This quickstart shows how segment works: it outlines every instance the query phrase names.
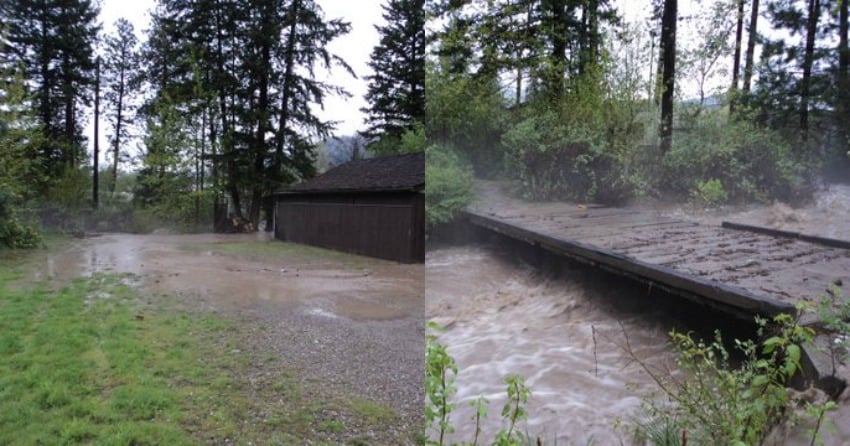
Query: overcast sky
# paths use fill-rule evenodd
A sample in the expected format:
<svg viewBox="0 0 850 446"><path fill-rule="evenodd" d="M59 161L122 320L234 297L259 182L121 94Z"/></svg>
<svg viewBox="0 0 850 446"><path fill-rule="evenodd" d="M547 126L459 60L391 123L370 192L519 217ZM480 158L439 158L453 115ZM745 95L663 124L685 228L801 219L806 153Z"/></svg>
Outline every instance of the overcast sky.
<svg viewBox="0 0 850 446"><path fill-rule="evenodd" d="M363 122L365 115L359 110L367 105L364 98L367 88L365 77L371 72L367 65L372 49L378 42L379 36L373 25L383 23L381 5L383 0L316 0L325 13L327 19L342 18L351 23L351 33L332 42L329 46L330 51L343 57L356 73L357 79L352 77L342 69L337 68L330 72L317 71L318 78L342 86L352 94L352 98L328 97L325 102L324 110L316 110L317 115L326 120L338 121L336 135L348 135L365 128ZM102 0L100 20L106 33L114 33L114 22L121 17L128 19L133 24L140 42L145 40L144 31L149 28L150 20L149 12L155 8L155 0ZM105 120L101 119L101 148L107 147L107 129ZM91 123L87 130L90 140L93 130ZM100 162L104 161L103 154Z"/></svg>

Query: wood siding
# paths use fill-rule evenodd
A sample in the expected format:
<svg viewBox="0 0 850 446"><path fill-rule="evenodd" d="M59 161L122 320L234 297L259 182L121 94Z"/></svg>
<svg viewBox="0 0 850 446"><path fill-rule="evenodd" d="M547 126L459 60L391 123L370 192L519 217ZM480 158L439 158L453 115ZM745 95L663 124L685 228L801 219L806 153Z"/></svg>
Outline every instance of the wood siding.
<svg viewBox="0 0 850 446"><path fill-rule="evenodd" d="M306 244L407 263L424 262L424 196L419 192L398 193L305 194L284 194L276 196L275 223L275 237L280 240Z"/></svg>

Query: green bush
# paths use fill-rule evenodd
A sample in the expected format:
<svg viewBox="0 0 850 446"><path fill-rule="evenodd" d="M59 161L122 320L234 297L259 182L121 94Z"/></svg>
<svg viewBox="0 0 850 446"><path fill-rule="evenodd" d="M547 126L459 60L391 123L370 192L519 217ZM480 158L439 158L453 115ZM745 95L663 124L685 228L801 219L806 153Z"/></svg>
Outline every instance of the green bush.
<svg viewBox="0 0 850 446"><path fill-rule="evenodd" d="M424 151L427 145L423 123L415 122L412 129L405 130L401 135L383 135L376 141L369 145L369 150L374 153L382 155L411 153Z"/></svg>
<svg viewBox="0 0 850 446"><path fill-rule="evenodd" d="M674 135L672 150L663 158L663 168L662 188L678 196L687 197L712 180L721 183L729 201L736 202L759 201L769 201L773 199L792 200L800 198L804 191L806 166L797 162L788 143L775 131L755 127L745 122L737 121L730 122L724 113L705 114L690 130Z"/></svg>
<svg viewBox="0 0 850 446"><path fill-rule="evenodd" d="M727 200L727 194L722 182L717 179L711 179L707 181L697 180L695 186L695 188L692 192L692 199L696 205L703 207L710 207L719 205L725 203Z"/></svg>
<svg viewBox="0 0 850 446"><path fill-rule="evenodd" d="M21 223L19 219L14 196L10 192L0 189L0 245L13 249L18 248L29 249L37 247L41 245L42 241L41 235L35 228Z"/></svg>
<svg viewBox="0 0 850 446"><path fill-rule="evenodd" d="M619 204L635 196L643 183L641 171L637 169L640 144L645 127L639 116L640 107L633 99L616 91L604 78L604 67L591 67L585 75L572 81L571 91L556 103L542 99L533 100L523 108L524 118L508 128L502 139L506 152L507 170L517 176L521 190L527 198L552 200L571 200L612 204Z"/></svg>
<svg viewBox="0 0 850 446"><path fill-rule="evenodd" d="M426 178L425 193L426 231L432 229L435 225L450 221L456 212L466 207L473 200L473 177L471 168L453 149L440 145L431 145L426 150Z"/></svg>
<svg viewBox="0 0 850 446"><path fill-rule="evenodd" d="M427 135L431 143L449 145L469 160L477 176L487 178L492 178L499 174L503 166L504 149L501 143L501 138L508 121L509 113L497 78L492 76L457 74L441 68L436 64L429 63L426 72L426 121Z"/></svg>
<svg viewBox="0 0 850 446"><path fill-rule="evenodd" d="M506 160L508 168L518 179L521 190L526 198L550 200L573 200L585 202L618 203L631 198L635 189L626 170L626 163L611 146L606 129L593 123L565 122L554 111L527 118L510 128L503 138L508 154Z"/></svg>
<svg viewBox="0 0 850 446"><path fill-rule="evenodd" d="M176 191L161 195L158 201L138 206L133 212L133 232L146 233L162 228L188 232L208 230L212 226L213 207L215 192L208 190L200 192L196 191L190 192Z"/></svg>
<svg viewBox="0 0 850 446"><path fill-rule="evenodd" d="M748 445L763 444L771 429L782 423L795 420L795 408L806 406L806 417L811 417L816 424L812 434L812 442L818 439L825 412L835 409L835 402L808 403L793 395L786 387L787 382L801 369L802 344L811 342L814 333L812 329L798 324L798 320L788 314L781 314L773 318L770 337L764 331L769 321L756 317L760 342L735 340L735 346L742 358L738 364L733 363L732 354L725 346L718 331L711 343L696 339L691 334L671 332L671 338L678 355L677 366L685 373L680 377L674 377L659 371L654 371L632 353L633 357L662 389L665 401L645 400L644 415L635 421L635 443L649 443L661 446L689 444L698 445Z"/></svg>

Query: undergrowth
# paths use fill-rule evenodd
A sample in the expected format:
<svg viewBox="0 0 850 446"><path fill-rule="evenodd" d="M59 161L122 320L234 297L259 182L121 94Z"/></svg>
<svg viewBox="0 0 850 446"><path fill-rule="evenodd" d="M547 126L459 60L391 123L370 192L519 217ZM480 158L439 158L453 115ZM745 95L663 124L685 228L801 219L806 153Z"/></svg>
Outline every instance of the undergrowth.
<svg viewBox="0 0 850 446"><path fill-rule="evenodd" d="M742 359L734 360L733 353L726 347L719 330L711 341L697 339L690 333L670 332L670 338L677 354L676 363L680 372L677 376L654 369L628 350L632 357L657 384L664 398L645 398L642 412L634 420L633 438L636 443L647 443L661 446L708 445L722 444L740 446L765 444L772 430L779 425L797 425L807 419L815 424L811 432L812 445L821 440L820 432L826 413L837 406L833 401L816 402L806 401L786 387L789 379L801 370L802 345L811 342L815 333L812 328L800 325L797 317L787 314L780 314L771 321L756 317L760 342L752 340L734 340L734 350ZM798 406L805 408L804 414L797 410Z"/></svg>

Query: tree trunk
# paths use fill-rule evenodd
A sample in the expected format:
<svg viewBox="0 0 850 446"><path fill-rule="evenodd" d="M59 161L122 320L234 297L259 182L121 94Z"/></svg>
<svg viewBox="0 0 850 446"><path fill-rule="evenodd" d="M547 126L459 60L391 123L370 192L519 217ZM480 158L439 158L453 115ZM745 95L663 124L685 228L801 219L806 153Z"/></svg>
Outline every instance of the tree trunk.
<svg viewBox="0 0 850 446"><path fill-rule="evenodd" d="M223 83L219 80L217 84L220 111L221 115L222 129L222 156L226 158L225 163L227 171L227 189L230 194L235 213L235 217L240 219L244 218L242 212L240 196L237 182L238 174L234 157L232 142L232 132L229 126L228 119L227 94ZM224 59L222 26L220 18L221 13L220 2L216 2L216 7L217 49L216 61L219 75L224 75L225 71L224 63Z"/></svg>
<svg viewBox="0 0 850 446"><path fill-rule="evenodd" d="M839 47L838 45L839 57L838 86L839 92L838 121L844 132L845 140L845 148L850 149L850 129L848 129L847 124L850 120L850 47L848 47L848 3L850 0L842 0L839 9Z"/></svg>
<svg viewBox="0 0 850 446"><path fill-rule="evenodd" d="M848 0L841 0L839 12L839 78L842 82L843 87L847 87L847 81L850 80L850 48L848 45L848 8ZM844 93L848 93L845 88Z"/></svg>
<svg viewBox="0 0 850 446"><path fill-rule="evenodd" d="M737 97L738 81L740 69L741 54L743 27L744 3L745 0L737 0L737 18L736 28L735 47L733 59L732 82L730 93L729 109L730 117L734 113Z"/></svg>
<svg viewBox="0 0 850 446"><path fill-rule="evenodd" d="M559 101L563 98L564 92L564 76L567 66L567 49L568 45L566 3L565 0L551 0L552 25L552 50L550 55L552 64L551 72L548 76L548 92L552 101Z"/></svg>
<svg viewBox="0 0 850 446"><path fill-rule="evenodd" d="M100 57L96 59L95 72L94 112L93 165L93 171L92 200L94 209L98 209L99 205L99 118L100 114L99 109L100 102L99 98L100 86Z"/></svg>
<svg viewBox="0 0 850 446"><path fill-rule="evenodd" d="M120 145L123 116L124 83L125 81L124 64L122 59L119 78L119 89L117 101L117 108L115 138L113 150L112 178L111 193L114 194L116 190L117 180L117 173L120 151Z"/></svg>
<svg viewBox="0 0 850 446"><path fill-rule="evenodd" d="M807 140L809 127L809 100L810 92L811 74L814 57L814 48L820 4L819 0L809 0L806 41L800 92L801 96L800 107L800 126L802 133L803 141Z"/></svg>
<svg viewBox="0 0 850 446"><path fill-rule="evenodd" d="M599 32L598 1L588 2L589 16L589 58L588 62L593 66L598 61L599 55L600 39Z"/></svg>
<svg viewBox="0 0 850 446"><path fill-rule="evenodd" d="M297 19L300 7L300 2L295 0L291 6L289 21L289 33L286 45L284 75L281 89L282 93L279 124L278 129L277 142L275 154L273 178L279 181L281 178L281 171L283 163L283 152L285 144L285 134L289 111L288 109L294 75L294 56L295 48Z"/></svg>
<svg viewBox="0 0 850 446"><path fill-rule="evenodd" d="M749 25L748 30L748 38L745 62L742 91L745 95L750 92L751 81L753 72L754 60L754 54L756 39L758 34L757 29L759 5L759 0L753 0Z"/></svg>
<svg viewBox="0 0 850 446"><path fill-rule="evenodd" d="M659 133L661 141L660 148L662 157L669 152L672 144L672 135L675 82L676 39L677 11L677 0L665 0L662 18L662 24L660 50L660 62L663 66L662 74L661 119Z"/></svg>
<svg viewBox="0 0 850 446"><path fill-rule="evenodd" d="M266 209L266 231L272 223L270 208L264 202L266 194L276 187L276 180L267 178L265 170L266 148L266 138L268 118L271 115L268 96L269 86L269 78L272 68L270 36L274 10L266 7L262 14L262 41L260 50L261 56L259 78L259 98L257 106L258 118L255 145L254 175L255 181L253 187L251 219L255 227L259 227L260 213L261 209Z"/></svg>
<svg viewBox="0 0 850 446"><path fill-rule="evenodd" d="M76 157L74 144L75 136L74 98L73 89L73 82L71 78L70 68L70 61L67 54L63 56L62 66L64 105L64 129L63 140L65 144L64 150L66 151L63 157L69 168L76 168Z"/></svg>

